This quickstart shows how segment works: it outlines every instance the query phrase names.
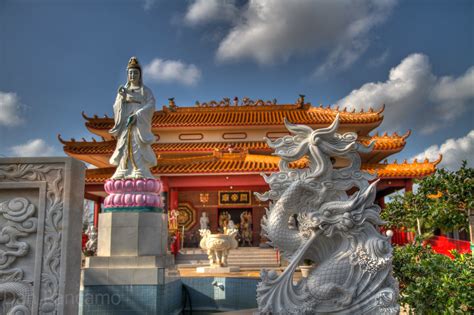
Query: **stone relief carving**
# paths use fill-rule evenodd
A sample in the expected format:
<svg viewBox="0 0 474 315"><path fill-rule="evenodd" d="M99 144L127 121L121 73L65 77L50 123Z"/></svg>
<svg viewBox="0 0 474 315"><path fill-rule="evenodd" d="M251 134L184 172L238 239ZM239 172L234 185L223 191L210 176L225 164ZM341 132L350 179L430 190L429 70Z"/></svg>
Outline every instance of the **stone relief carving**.
<svg viewBox="0 0 474 315"><path fill-rule="evenodd" d="M359 152L369 152L373 146L365 147L356 142L357 137L355 133L338 134L339 116L330 127L314 130L307 126L285 122L287 129L293 134L273 141L266 139L269 145L281 159L279 172L263 177L270 187L270 191L256 196L263 201L271 200L270 205L261 227L273 246L277 247L290 264L280 276L274 271L262 271L262 280L257 287L257 299L260 312L279 314L398 314L398 285L391 274L392 249L388 238L377 231L377 226L384 224L379 215L380 207L374 203L376 192L376 182L368 184L374 177L360 170L361 162ZM293 285L293 274L296 268L305 259L311 259L315 264L308 277ZM337 157L349 160L349 166L334 170L331 159ZM309 159L309 167L304 169L292 169L290 163L303 158ZM298 224L292 227L288 224L290 217L296 215ZM347 193L350 189L357 191L351 195Z"/></svg>
<svg viewBox="0 0 474 315"><path fill-rule="evenodd" d="M40 292L39 310L43 313L53 313L57 311L58 298L59 294L60 261L61 257L61 244L62 238L61 227L63 215L63 170L59 165L29 164L0 165L0 180L5 181L21 182L28 181L42 181L47 183L46 188L46 208L44 228L44 238ZM22 229L27 229L28 225L22 225Z"/></svg>
<svg viewBox="0 0 474 315"><path fill-rule="evenodd" d="M19 268L13 268L9 269L16 260L27 255L30 250L30 245L26 242L18 239L27 237L28 235L37 231L37 219L35 216L35 206L29 202L26 198L14 198L0 203L0 213L4 219L3 226L0 232L0 300L1 309L4 314L30 314L32 303L32 283L23 279L23 270Z"/></svg>

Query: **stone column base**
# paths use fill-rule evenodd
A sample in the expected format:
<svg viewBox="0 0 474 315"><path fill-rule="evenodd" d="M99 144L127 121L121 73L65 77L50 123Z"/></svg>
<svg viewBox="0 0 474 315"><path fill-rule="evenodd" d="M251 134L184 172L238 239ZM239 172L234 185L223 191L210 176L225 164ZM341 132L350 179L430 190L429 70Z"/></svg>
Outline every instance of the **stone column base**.
<svg viewBox="0 0 474 315"><path fill-rule="evenodd" d="M98 240L98 248L97 257L126 256L145 256L166 255L167 251L168 234L167 223L167 214L152 212L115 212L111 213L102 213L99 217Z"/></svg>

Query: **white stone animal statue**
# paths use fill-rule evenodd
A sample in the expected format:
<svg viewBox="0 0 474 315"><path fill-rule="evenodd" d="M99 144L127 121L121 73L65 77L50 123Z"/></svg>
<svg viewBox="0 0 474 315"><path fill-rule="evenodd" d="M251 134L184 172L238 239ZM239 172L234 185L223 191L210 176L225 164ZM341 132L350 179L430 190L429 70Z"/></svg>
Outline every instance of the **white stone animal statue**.
<svg viewBox="0 0 474 315"><path fill-rule="evenodd" d="M379 217L380 207L374 203L376 192L376 182L368 183L376 177L360 170L361 162L359 152L371 152L373 143L366 147L357 142L357 135L353 133L338 134L339 116L329 127L315 130L307 126L291 124L285 120L286 127L293 134L273 141L266 139L269 145L281 159L279 166L280 171L269 176L262 175L271 188L267 193L255 195L262 201L272 201L262 223L262 228L273 247L277 247L290 264L280 276L274 271L263 270L261 274L262 279L257 288L258 307L261 313L284 314L398 314L398 284L392 275L392 250L389 237L380 234L376 228L384 223ZM296 267L305 259L313 260L315 266L308 277L293 285L293 277ZM307 168L295 169L290 167L290 163L307 158ZM349 162L348 166L337 169L333 168L334 158L341 158ZM289 227L289 218L297 214L298 229ZM355 191L351 196L347 191Z"/></svg>
<svg viewBox="0 0 474 315"><path fill-rule="evenodd" d="M211 231L207 229L203 230L201 228L200 233L202 238L200 242L200 247L204 250L206 250L211 267L226 267L229 250L238 248L238 243L235 237L239 231L236 229L226 229L226 234L211 234Z"/></svg>

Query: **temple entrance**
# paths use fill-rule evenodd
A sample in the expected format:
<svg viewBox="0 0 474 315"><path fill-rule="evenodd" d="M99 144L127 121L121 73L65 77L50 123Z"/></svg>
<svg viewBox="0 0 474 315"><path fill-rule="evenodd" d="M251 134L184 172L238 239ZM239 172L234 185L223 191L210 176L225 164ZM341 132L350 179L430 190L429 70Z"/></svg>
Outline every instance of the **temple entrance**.
<svg viewBox="0 0 474 315"><path fill-rule="evenodd" d="M218 229L222 232L224 227L229 228L235 228L239 230L238 238L239 246L252 246L253 242L252 225L252 208L218 208Z"/></svg>
<svg viewBox="0 0 474 315"><path fill-rule="evenodd" d="M219 228L222 228L221 223L221 222L226 215L226 213L228 213L233 222L237 227L238 228L240 228L241 221L243 218L243 213L250 213L250 218L252 214L252 208L219 208L218 211L219 224Z"/></svg>

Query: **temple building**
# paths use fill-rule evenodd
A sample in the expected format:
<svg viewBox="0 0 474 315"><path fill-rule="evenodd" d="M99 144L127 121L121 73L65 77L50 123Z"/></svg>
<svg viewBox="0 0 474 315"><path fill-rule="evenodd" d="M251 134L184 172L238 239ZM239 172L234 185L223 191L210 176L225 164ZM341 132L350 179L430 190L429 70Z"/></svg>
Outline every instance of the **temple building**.
<svg viewBox="0 0 474 315"><path fill-rule="evenodd" d="M157 140L152 146L159 164L152 169L153 174L160 177L164 185L166 210L179 209L178 224L185 229L185 246L197 245L198 240L199 218L206 211L212 232L217 231L222 213L228 213L236 225L240 223L242 213L250 214L254 246L260 244L260 222L267 204L255 198L254 192L265 192L269 188L260 174L278 171L279 158L271 155L272 151L266 144L264 137L274 139L289 134L284 125L284 117L291 123L309 125L314 129L329 126L339 112L340 118L339 133L356 132L360 142L367 145L374 140L374 150L369 154L362 154L362 169L377 176L380 180L377 186L377 201L383 207L384 197L399 189L411 190L413 179L433 174L439 161L387 162L387 158L403 149L410 132L403 135L385 133L381 135L371 132L383 122L383 109L355 112L345 108L314 106L304 100L301 95L295 104L279 104L275 101L227 99L218 102L198 103L189 107L177 106L172 98L168 105L155 112L152 123L152 130ZM95 202L95 224L97 224L98 216L105 194L103 184L115 171L108 161L114 150L116 142L108 131L113 125L113 119L108 117L89 116L83 115L87 129L93 134L99 136L102 140L82 141L58 139L64 144L64 153L95 166L86 171L85 198ZM295 163L293 167L305 167L305 158ZM345 160L335 160L335 167L344 166Z"/></svg>

